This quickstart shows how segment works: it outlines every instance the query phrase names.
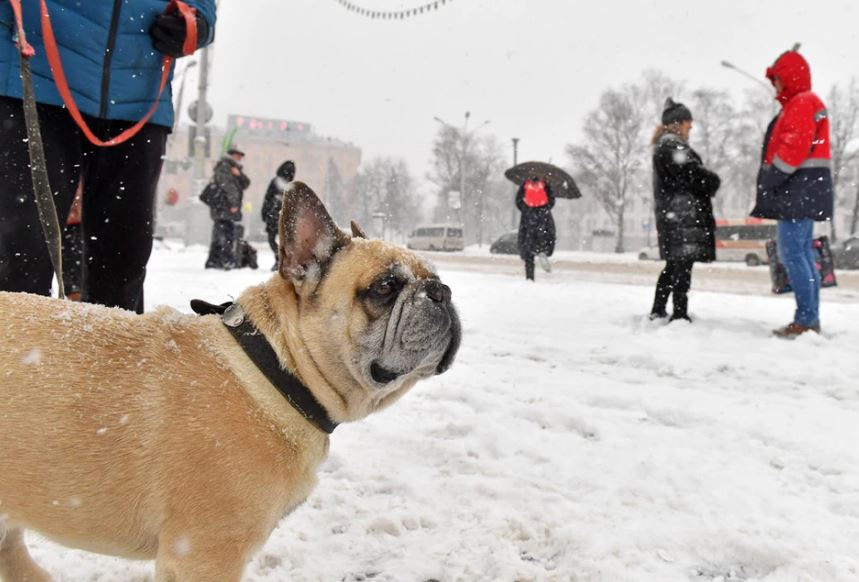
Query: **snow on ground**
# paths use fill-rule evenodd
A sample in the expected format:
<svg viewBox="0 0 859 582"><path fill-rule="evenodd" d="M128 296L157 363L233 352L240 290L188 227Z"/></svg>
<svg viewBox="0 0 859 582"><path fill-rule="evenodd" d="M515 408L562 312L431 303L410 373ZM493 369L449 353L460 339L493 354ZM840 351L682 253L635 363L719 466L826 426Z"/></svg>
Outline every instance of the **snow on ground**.
<svg viewBox="0 0 859 582"><path fill-rule="evenodd" d="M646 321L652 287L578 281L574 274L538 272L536 285L511 274L442 270L465 324L463 347L451 372L421 384L389 410L336 431L316 489L306 504L282 522L245 572L249 581L680 581L843 582L859 580L859 357L859 303L833 302L822 306L824 334L788 342L771 337L769 330L790 320L791 298L692 292L691 303L695 324ZM203 272L204 250L160 247L153 258L148 281L148 305L166 303L185 311L192 296L220 302L269 275L264 271ZM147 581L153 565L68 550L36 538L32 552L60 581ZM270 254L260 256L262 267L270 266Z"/></svg>

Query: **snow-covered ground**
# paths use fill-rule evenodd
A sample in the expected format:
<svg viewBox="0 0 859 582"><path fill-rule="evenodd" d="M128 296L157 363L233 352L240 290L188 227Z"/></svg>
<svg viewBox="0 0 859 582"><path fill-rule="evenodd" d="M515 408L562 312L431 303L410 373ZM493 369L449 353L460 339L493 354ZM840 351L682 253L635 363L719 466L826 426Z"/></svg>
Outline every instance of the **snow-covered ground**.
<svg viewBox="0 0 859 582"><path fill-rule="evenodd" d="M859 302L826 302L821 309L825 334L789 342L773 338L769 330L790 320L792 298L692 292L694 324L646 321L652 287L585 282L568 273L539 274L535 285L509 274L463 270L442 271L443 279L451 286L464 323L464 345L451 372L424 383L390 409L358 424L341 426L332 437L331 452L309 501L281 524L245 572L247 581L520 581L633 582L671 581L856 582L859 572ZM270 274L266 271L204 272L204 250L160 247L153 258L148 281L147 305L168 304L187 312L190 297L222 302ZM144 581L151 575L152 565L66 550L31 535L33 553L60 581ZM263 268L270 266L271 255L260 255Z"/></svg>

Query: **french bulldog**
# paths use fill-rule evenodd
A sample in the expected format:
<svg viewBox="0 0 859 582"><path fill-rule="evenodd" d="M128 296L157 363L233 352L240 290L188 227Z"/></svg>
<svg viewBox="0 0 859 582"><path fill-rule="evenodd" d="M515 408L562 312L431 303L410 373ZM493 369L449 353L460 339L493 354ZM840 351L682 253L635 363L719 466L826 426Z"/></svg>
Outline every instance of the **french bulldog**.
<svg viewBox="0 0 859 582"><path fill-rule="evenodd" d="M30 558L22 536L28 528L69 547L129 558L155 559L156 582L239 581L247 562L285 515L304 502L316 484L315 472L328 454L329 432L338 423L356 421L393 403L419 381L448 370L460 344L461 326L448 289L429 264L408 250L383 241L367 239L354 222L351 236L338 228L311 188L294 181L286 191L280 218L279 270L267 282L245 290L231 306L200 317L162 308L144 315L26 294L0 293L0 578L6 582L44 582L52 578Z"/></svg>

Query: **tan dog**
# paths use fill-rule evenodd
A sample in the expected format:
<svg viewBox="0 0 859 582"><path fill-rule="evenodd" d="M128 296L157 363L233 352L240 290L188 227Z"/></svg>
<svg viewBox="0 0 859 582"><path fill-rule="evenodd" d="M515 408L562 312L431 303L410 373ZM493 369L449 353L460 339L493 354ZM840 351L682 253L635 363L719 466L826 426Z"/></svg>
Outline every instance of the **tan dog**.
<svg viewBox="0 0 859 582"><path fill-rule="evenodd" d="M23 529L30 528L68 546L129 558L156 559L156 581L238 581L247 561L266 540L279 520L305 500L315 485L315 471L327 454L328 436L278 391L242 348L225 323L236 324L236 308L224 317L183 315L165 308L144 315L23 294L0 293L0 577L6 582L51 580L30 557L23 542ZM281 219L280 272L265 283L247 290L238 298L238 319L253 323L282 366L291 371L335 423L357 420L395 401L418 381L448 368L459 344L460 325L450 301L450 291L426 264L411 252L383 242L366 240L356 227L354 239L338 229L310 188L295 182L285 196Z"/></svg>

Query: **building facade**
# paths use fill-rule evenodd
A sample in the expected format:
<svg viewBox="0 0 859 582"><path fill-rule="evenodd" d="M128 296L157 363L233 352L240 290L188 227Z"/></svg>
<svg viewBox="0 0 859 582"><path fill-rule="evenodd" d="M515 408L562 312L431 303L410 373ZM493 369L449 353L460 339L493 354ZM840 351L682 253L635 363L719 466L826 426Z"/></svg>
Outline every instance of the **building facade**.
<svg viewBox="0 0 859 582"><path fill-rule="evenodd" d="M243 221L246 237L251 240L264 240L266 235L260 212L265 192L279 165L287 160L293 160L297 168L296 179L306 182L331 209L344 202L348 185L358 173L362 152L357 146L332 138L317 135L309 123L240 115L229 115L226 128L210 128L205 176L210 177L215 164L230 144L246 153L243 162L244 170L252 185L244 192ZM207 244L212 222L207 221L208 209L196 200L192 159L193 127L181 126L169 137L164 166L158 188L156 236L184 238L187 243Z"/></svg>

